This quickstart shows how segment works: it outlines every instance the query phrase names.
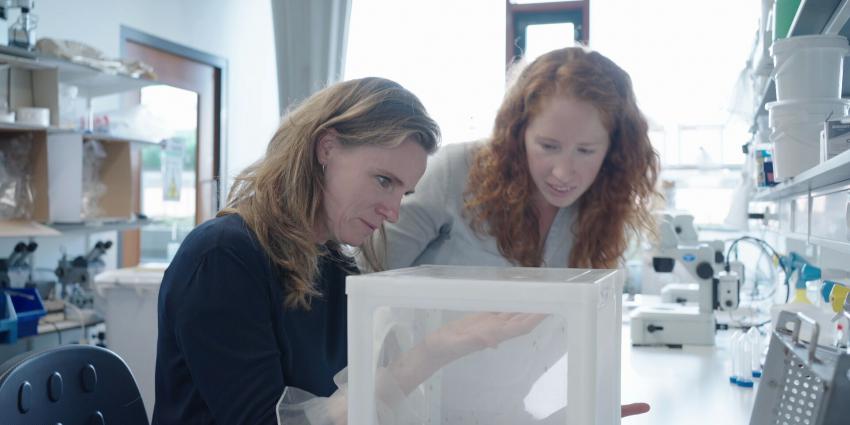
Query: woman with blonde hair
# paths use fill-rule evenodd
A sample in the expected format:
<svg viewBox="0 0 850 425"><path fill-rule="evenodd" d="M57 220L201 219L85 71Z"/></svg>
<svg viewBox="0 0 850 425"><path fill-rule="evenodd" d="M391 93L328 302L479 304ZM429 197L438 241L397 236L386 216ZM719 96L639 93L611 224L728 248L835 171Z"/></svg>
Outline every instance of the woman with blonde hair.
<svg viewBox="0 0 850 425"><path fill-rule="evenodd" d="M618 268L630 239L641 232L655 232L649 205L657 195L654 187L659 173L659 159L649 140L647 122L637 105L629 75L611 60L596 52L577 47L550 51L526 66L508 90L497 115L492 134L487 141L445 146L432 158L415 194L403 200L400 221L386 226L386 260L383 267L396 268L422 264L594 268ZM624 406L624 414L640 413L649 406Z"/></svg>
<svg viewBox="0 0 850 425"><path fill-rule="evenodd" d="M325 398L337 390L332 378L347 365L345 275L357 272L352 260L343 254L340 244L356 246L369 243L370 235L386 221L396 221L402 195L411 192L426 168L427 156L438 148L439 128L416 97L401 86L386 79L368 78L336 84L315 94L286 116L269 144L265 156L237 176L225 207L215 218L198 226L187 236L165 274L159 294L159 329L156 366L156 401L152 423L171 424L207 423L234 424L277 424L276 405L286 387L295 387Z"/></svg>

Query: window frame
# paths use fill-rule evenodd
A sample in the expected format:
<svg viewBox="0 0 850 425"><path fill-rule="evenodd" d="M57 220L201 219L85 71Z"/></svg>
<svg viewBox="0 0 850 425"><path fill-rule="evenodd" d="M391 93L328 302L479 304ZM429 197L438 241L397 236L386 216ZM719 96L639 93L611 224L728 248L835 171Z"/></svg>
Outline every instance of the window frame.
<svg viewBox="0 0 850 425"><path fill-rule="evenodd" d="M526 28L530 25L556 23L573 23L576 33L576 41L588 46L589 38L589 6L590 0L582 0L536 3L516 4L506 0L506 64L509 66L520 58L526 46Z"/></svg>

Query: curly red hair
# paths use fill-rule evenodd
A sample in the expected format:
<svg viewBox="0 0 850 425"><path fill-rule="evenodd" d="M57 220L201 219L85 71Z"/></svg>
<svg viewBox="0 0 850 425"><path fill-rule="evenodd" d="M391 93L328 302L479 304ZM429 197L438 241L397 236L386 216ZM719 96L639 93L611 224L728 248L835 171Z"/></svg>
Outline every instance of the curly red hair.
<svg viewBox="0 0 850 425"><path fill-rule="evenodd" d="M569 267L594 268L615 268L627 247L630 236L645 231L654 234L655 228L650 205L658 194L655 189L659 171L659 159L649 140L647 122L637 105L629 75L612 61L601 54L576 47L552 51L540 57L524 69L507 93L497 115L493 132L489 142L475 153L469 175L465 195L465 213L476 232L493 236L502 255L518 266L541 266L543 259L543 247L538 228L538 214L532 202L532 196L536 189L530 175L525 149L524 136L528 124L548 100L557 95L591 103L599 111L610 138L610 146L599 172L591 186L576 202L578 213L573 225L575 240L568 261Z"/></svg>

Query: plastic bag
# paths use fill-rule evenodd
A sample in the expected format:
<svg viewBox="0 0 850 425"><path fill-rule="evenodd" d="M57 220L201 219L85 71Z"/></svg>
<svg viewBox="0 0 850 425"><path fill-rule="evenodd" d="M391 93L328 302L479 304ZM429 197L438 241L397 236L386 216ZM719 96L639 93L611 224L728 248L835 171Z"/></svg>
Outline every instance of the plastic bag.
<svg viewBox="0 0 850 425"><path fill-rule="evenodd" d="M106 192L106 185L101 181L100 176L102 166L107 154L101 142L94 140L84 140L83 165L82 204L82 214L83 218L92 218L101 216L103 211L100 207L100 203L101 199Z"/></svg>
<svg viewBox="0 0 850 425"><path fill-rule="evenodd" d="M31 181L30 164L30 158L32 139L32 134L25 133L5 140L0 146L0 219L28 219L32 216L34 197Z"/></svg>

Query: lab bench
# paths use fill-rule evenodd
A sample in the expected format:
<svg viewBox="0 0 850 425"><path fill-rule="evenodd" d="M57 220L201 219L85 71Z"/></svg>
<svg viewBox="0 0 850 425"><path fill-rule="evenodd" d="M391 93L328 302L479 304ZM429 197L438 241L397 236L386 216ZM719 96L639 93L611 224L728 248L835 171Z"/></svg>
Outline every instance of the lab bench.
<svg viewBox="0 0 850 425"><path fill-rule="evenodd" d="M715 346L684 346L680 348L654 347L635 347L631 346L629 325L625 322L622 334L622 365L621 398L623 403L646 402L652 406L649 413L622 419L623 425L668 424L712 425L716 424L745 425L749 424L759 382L756 378L754 388L743 388L730 383L729 378L731 358L729 350L733 330L717 331Z"/></svg>

